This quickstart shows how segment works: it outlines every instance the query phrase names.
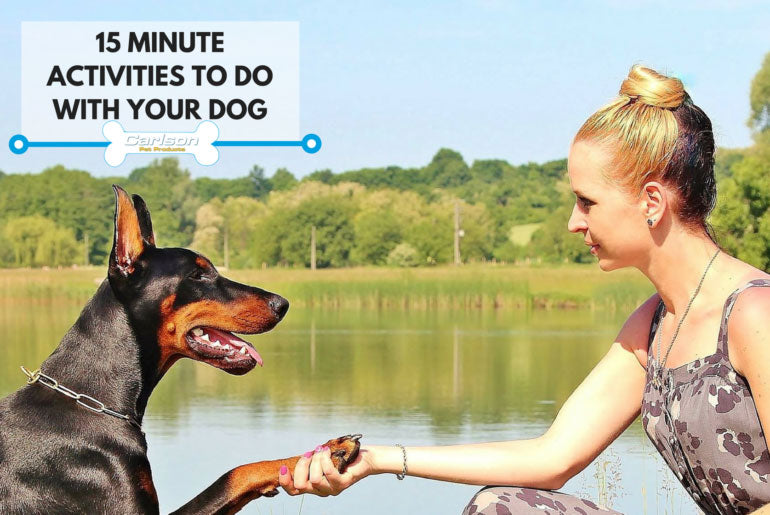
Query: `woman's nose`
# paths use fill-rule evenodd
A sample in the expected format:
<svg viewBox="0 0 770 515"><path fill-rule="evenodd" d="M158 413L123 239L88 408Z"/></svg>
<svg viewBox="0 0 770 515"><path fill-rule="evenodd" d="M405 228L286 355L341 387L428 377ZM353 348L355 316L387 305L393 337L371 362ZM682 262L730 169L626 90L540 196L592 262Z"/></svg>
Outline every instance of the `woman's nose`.
<svg viewBox="0 0 770 515"><path fill-rule="evenodd" d="M579 211L576 203L573 207L571 215L568 221L568 227L569 232L575 233L586 230L587 228L584 217Z"/></svg>

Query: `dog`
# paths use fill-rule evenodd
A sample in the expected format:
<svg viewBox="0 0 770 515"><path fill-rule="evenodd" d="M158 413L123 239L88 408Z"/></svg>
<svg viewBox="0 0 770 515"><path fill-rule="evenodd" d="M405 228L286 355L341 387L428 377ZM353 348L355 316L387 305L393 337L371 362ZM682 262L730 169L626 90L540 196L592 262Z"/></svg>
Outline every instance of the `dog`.
<svg viewBox="0 0 770 515"><path fill-rule="evenodd" d="M148 399L157 383L175 362L184 357L201 361L235 375L243 375L262 363L261 355L249 344L232 333L255 334L270 330L284 317L290 304L281 296L253 287L233 282L220 275L208 259L188 249L156 247L150 214L142 198L113 185L116 200L114 239L107 276L57 348L35 372L24 369L29 383L0 402L0 513L158 513L159 507L141 425ZM293 468L300 456L290 458L248 464L231 469L175 513L235 513L254 498L277 495L279 467ZM358 456L360 435L350 435L327 441L335 466L341 471Z"/></svg>

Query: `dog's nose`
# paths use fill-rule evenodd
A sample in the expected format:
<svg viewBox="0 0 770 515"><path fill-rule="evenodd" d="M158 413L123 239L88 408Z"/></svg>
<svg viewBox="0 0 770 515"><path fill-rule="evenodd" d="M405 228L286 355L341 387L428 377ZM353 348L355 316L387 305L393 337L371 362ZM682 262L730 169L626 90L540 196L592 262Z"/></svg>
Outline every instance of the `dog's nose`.
<svg viewBox="0 0 770 515"><path fill-rule="evenodd" d="M280 321L284 316L288 310L289 306L289 302L284 298L278 295L273 295L273 297L269 300L268 304L275 314Z"/></svg>

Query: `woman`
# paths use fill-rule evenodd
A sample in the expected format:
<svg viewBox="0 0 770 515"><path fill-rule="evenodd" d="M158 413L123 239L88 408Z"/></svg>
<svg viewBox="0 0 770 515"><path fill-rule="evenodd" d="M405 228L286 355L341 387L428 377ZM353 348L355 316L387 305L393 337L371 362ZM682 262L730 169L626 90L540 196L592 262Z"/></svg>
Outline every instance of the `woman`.
<svg viewBox="0 0 770 515"><path fill-rule="evenodd" d="M623 82L618 97L589 118L575 136L568 158L569 181L577 199L567 229L581 235L604 271L634 266L647 276L658 291L631 314L604 358L566 401L549 430L539 439L438 447L363 446L360 456L343 475L334 470L327 450L321 449L299 461L294 471L283 470L278 480L289 494L334 495L370 474L390 473L472 484L517 485L485 488L476 495L465 509L465 514L508 513L613 513L586 501L553 491L588 465L641 414L644 430L698 506L707 513L748 513L770 502L770 456L762 426L770 428L770 332L763 329L770 309L770 275L720 251L706 222L716 198L713 164L714 142L710 120L690 99L679 80L636 65Z"/></svg>

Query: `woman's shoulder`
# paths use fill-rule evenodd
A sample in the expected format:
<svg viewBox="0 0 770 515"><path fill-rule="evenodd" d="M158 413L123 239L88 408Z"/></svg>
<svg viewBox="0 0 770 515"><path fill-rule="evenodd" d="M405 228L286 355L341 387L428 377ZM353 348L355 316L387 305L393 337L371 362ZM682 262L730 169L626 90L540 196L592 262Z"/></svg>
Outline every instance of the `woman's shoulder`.
<svg viewBox="0 0 770 515"><path fill-rule="evenodd" d="M770 280L770 274L752 265L732 256L726 255L725 258L726 264L719 272L720 282L725 285L727 291L733 292L739 290L753 281L760 280Z"/></svg>
<svg viewBox="0 0 770 515"><path fill-rule="evenodd" d="M729 359L734 369L742 376L746 376L751 367L752 363L766 363L770 357L770 337L765 329L770 311L770 275L760 271L742 278L725 307L727 321L727 325L724 329L728 339L728 351Z"/></svg>
<svg viewBox="0 0 770 515"><path fill-rule="evenodd" d="M641 365L646 368L649 340L649 336L653 318L661 300L659 294L655 293L634 310L628 317L619 333L617 340L624 348L634 353Z"/></svg>

